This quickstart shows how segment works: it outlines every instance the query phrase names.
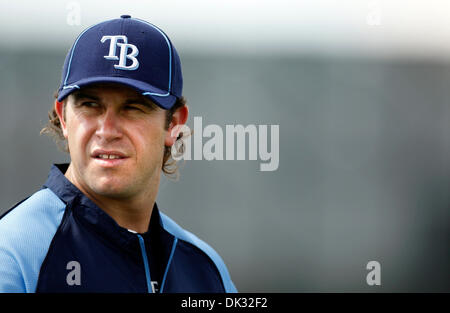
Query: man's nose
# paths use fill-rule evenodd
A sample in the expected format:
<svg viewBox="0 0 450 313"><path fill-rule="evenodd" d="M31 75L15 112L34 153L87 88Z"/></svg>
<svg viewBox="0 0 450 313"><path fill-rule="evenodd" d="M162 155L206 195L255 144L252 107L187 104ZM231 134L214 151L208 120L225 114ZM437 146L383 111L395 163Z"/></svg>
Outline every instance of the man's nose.
<svg viewBox="0 0 450 313"><path fill-rule="evenodd" d="M96 134L101 139L108 141L112 141L112 140L120 138L122 136L120 120L118 114L111 109L108 108L104 113L99 119Z"/></svg>

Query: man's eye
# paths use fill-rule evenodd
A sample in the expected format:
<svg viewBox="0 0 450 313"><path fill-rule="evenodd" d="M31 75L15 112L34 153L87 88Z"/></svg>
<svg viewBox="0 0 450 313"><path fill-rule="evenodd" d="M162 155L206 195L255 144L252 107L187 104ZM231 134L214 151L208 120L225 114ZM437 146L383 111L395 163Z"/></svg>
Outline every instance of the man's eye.
<svg viewBox="0 0 450 313"><path fill-rule="evenodd" d="M99 104L94 102L83 102L81 105L85 107L92 108L98 108L99 106Z"/></svg>
<svg viewBox="0 0 450 313"><path fill-rule="evenodd" d="M142 111L141 108L140 108L136 106L126 106L125 109L130 110Z"/></svg>

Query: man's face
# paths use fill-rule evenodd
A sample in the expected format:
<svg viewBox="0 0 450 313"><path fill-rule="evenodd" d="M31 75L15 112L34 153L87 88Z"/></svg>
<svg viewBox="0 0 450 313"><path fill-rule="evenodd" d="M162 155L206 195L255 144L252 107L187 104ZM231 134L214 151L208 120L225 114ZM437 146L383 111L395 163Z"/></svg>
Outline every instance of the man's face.
<svg viewBox="0 0 450 313"><path fill-rule="evenodd" d="M170 136L169 132L165 130L166 111L156 106L148 99L131 89L120 85L96 85L92 87L84 88L70 95L67 100L65 111L65 122L62 126L64 135L68 141L73 170L72 179L82 190L95 197L97 196L120 199L124 199L143 194L154 188L149 188L152 183L158 183L162 165L164 146Z"/></svg>

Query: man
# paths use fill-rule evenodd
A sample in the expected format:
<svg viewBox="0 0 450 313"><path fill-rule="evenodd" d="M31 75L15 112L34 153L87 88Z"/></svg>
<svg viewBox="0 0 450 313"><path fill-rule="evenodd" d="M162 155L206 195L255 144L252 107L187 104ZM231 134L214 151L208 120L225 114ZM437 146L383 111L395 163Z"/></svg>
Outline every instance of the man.
<svg viewBox="0 0 450 313"><path fill-rule="evenodd" d="M52 130L66 141L71 160L70 164L54 165L43 188L8 211L0 220L0 292L236 292L226 267L219 255L208 245L179 226L159 210L155 202L157 196L161 170L168 172L170 148L177 139L177 126L183 125L188 117L188 109L182 96L182 76L180 59L171 41L158 27L141 20L125 15L118 19L111 20L92 26L80 34L67 55L63 69L61 84L47 130Z"/></svg>

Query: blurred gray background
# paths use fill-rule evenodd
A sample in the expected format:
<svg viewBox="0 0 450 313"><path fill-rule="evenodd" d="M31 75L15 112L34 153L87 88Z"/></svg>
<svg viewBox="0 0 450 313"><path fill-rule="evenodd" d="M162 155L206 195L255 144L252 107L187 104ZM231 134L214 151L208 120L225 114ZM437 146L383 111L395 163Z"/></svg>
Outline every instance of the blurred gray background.
<svg viewBox="0 0 450 313"><path fill-rule="evenodd" d="M78 1L81 21L72 25L66 18L73 10L73 0L56 5L44 0L38 8L30 1L14 4L0 1L0 98L1 112L0 213L40 188L45 181L52 163L67 162L69 157L58 150L50 138L39 135L53 102L52 94L58 87L65 55L79 32L94 23L127 14L149 20L166 31L181 55L185 85L184 90L190 110L189 126L193 128L193 116L202 116L203 125L216 124L224 128L228 124L279 125L279 168L272 172L260 172L259 161L185 161L178 182L162 178L158 202L161 210L214 247L224 260L239 291L245 292L375 292L450 291L450 60L448 15L449 5L444 2L397 1L395 5L382 1L344 1L338 5L332 1L280 2L230 2L217 8L205 1L180 2L176 1L140 3L134 1L111 8L104 1ZM368 286L366 264L373 259L381 264L381 286ZM21 15L24 22L11 25Z"/></svg>

